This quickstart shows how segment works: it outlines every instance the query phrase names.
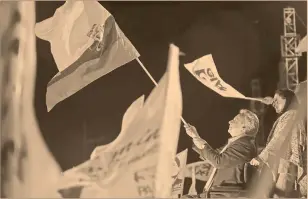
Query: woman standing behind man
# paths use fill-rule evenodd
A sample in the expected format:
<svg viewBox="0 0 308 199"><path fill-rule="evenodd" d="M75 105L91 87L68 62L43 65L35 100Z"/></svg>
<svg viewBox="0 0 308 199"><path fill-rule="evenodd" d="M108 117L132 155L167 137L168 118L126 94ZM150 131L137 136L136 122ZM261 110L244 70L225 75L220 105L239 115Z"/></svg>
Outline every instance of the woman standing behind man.
<svg viewBox="0 0 308 199"><path fill-rule="evenodd" d="M276 91L273 99L268 97L264 100L267 104L271 104L275 109L278 114L278 119L276 120L268 137L266 146L258 156L250 161L250 165L259 166L262 162L268 165L274 170L275 182L275 186L273 192L274 198L281 197L298 197L294 195L295 190L299 190L301 196L300 197L307 196L307 182L303 182L308 178L303 178L306 174L306 158L307 154L305 154L306 150L306 136L305 127L303 121L295 121L296 109L298 106L298 102L294 92L284 89ZM283 154L279 154L279 162L275 165L269 165L271 161L271 157L276 156L278 151L282 151L280 148L283 149ZM286 128L289 123L295 124L292 127L291 132L286 132Z"/></svg>

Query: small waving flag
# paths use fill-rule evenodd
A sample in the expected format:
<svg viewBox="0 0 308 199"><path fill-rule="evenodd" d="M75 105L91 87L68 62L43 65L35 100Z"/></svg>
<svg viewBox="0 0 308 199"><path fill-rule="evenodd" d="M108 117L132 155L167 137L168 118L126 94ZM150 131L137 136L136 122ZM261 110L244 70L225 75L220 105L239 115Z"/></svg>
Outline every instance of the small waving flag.
<svg viewBox="0 0 308 199"><path fill-rule="evenodd" d="M237 98L249 100L262 101L261 99L256 98L246 97L230 85L225 82L224 81L220 76L217 70L215 63L211 54L209 54L197 59L190 63L184 65L187 70L199 81L204 85L214 91L220 95L224 97L233 98Z"/></svg>

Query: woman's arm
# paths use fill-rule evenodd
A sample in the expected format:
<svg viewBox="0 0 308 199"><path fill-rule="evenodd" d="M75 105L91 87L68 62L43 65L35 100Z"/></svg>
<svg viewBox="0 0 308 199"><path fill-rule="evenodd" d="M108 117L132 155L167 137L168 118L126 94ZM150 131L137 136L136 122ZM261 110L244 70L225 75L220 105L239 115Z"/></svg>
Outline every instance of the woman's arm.
<svg viewBox="0 0 308 199"><path fill-rule="evenodd" d="M286 129L287 125L293 120L295 115L295 111L288 111L279 118L279 121L275 128L272 139L269 142L256 159L261 160L264 162L268 162L268 159L270 155L276 155L276 154L281 148L285 140L288 136L289 132L293 132L292 131L288 131L288 129Z"/></svg>

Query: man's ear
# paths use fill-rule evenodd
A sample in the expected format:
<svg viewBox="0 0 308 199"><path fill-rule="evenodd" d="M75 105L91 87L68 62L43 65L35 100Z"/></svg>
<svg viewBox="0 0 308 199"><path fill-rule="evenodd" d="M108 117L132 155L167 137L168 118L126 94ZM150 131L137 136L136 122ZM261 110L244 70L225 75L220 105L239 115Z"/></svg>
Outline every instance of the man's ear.
<svg viewBox="0 0 308 199"><path fill-rule="evenodd" d="M243 125L241 129L242 132L240 133L245 134L247 133L247 130L245 125Z"/></svg>

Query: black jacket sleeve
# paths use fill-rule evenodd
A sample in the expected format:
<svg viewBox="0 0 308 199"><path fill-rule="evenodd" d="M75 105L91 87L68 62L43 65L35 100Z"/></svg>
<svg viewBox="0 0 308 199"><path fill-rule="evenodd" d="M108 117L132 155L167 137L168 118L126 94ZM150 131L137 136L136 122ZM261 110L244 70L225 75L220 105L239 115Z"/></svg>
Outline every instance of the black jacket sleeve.
<svg viewBox="0 0 308 199"><path fill-rule="evenodd" d="M200 149L197 148L196 145L193 144L192 148L195 152L199 154L199 158L204 161L205 160L201 155Z"/></svg>
<svg viewBox="0 0 308 199"><path fill-rule="evenodd" d="M196 145L193 144L192 149L201 156L198 157L202 160L206 160L202 157L200 149L198 149ZM220 152L224 147L223 145L222 147L215 149L219 154Z"/></svg>
<svg viewBox="0 0 308 199"><path fill-rule="evenodd" d="M200 155L205 159L211 162L213 166L217 168L217 169L228 168L236 166L240 164L243 164L250 161L254 156L254 152L255 152L254 146L250 143L240 142L236 142L231 144L230 145L223 153L220 154L217 150L214 150L209 144L205 144L204 149L200 150L199 148Z"/></svg>

